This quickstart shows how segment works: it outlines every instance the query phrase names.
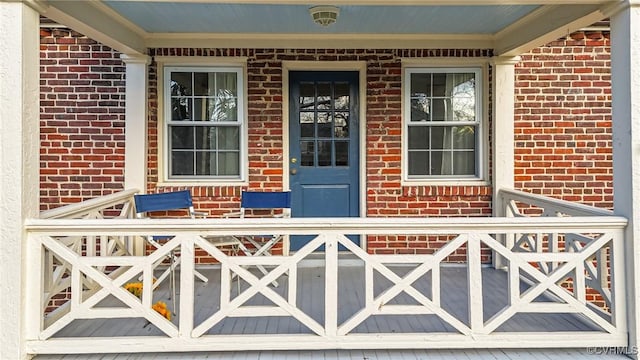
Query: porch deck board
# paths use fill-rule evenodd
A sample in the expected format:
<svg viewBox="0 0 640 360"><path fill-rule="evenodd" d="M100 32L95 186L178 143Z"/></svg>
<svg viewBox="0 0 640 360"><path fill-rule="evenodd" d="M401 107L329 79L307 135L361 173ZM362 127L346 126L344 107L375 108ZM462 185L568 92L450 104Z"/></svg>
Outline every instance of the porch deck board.
<svg viewBox="0 0 640 360"><path fill-rule="evenodd" d="M93 320L75 320L53 337L72 337L139 336L162 335L161 331L142 319L97 319ZM352 333L390 333L455 332L454 328L435 315L378 315L371 316L353 329ZM516 314L495 331L548 332L601 330L584 316L573 314ZM278 333L309 334L311 330L292 317L228 317L211 328L206 334L274 334ZM299 308L321 325L324 321L324 267L303 267L298 268L298 284L297 295ZM441 299L442 307L464 323L468 324L467 268L447 266L441 268ZM364 267L350 265L340 267L340 279L338 287L338 319L341 324L362 309L365 303L364 278ZM195 281L195 325L200 323L215 313L219 307L220 269L206 268L199 270L209 278L208 282ZM502 309L507 304L506 275L503 271L483 267L482 271L484 314L485 321ZM431 297L431 273L427 273L412 285L426 296ZM167 283L163 283L154 293L154 301L161 300L172 306ZM391 282L376 273L375 288L376 296L391 286ZM405 293L401 293L388 304L418 304L415 300ZM285 298L288 291L287 277L279 278L280 286L270 288ZM272 305L271 301L259 294L248 301L245 305ZM232 300L237 294L237 280L232 280ZM100 306L107 306L119 302L115 299L108 299ZM393 269L401 276L411 269ZM176 325L179 320L179 313L171 319ZM241 279L242 292L247 286ZM176 307L180 307L178 294ZM522 290L529 286L522 284Z"/></svg>
<svg viewBox="0 0 640 360"><path fill-rule="evenodd" d="M173 353L121 354L94 354L72 355L38 355L33 360L188 360L281 360L435 360L487 359L492 360L590 360L594 359L613 360L630 359L626 355L602 354L595 355L584 349L551 349L539 350L481 349L460 349L454 350L440 349L438 350L335 350L313 351L258 351L209 353L205 352Z"/></svg>

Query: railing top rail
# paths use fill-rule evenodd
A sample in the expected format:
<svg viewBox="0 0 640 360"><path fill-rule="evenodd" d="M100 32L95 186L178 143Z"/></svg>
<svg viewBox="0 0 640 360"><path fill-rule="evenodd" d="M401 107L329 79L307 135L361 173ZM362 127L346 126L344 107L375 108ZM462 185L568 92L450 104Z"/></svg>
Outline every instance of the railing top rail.
<svg viewBox="0 0 640 360"><path fill-rule="evenodd" d="M609 216L614 215L613 211L559 199L552 198L540 195L528 193L522 191L510 189L501 189L499 192L499 196L504 200L514 200L544 208L553 208L562 213L574 216Z"/></svg>
<svg viewBox="0 0 640 360"><path fill-rule="evenodd" d="M25 223L26 229L31 232L89 235L94 234L127 234L134 235L192 233L203 235L247 235L259 233L300 234L315 234L319 232L338 232L348 234L442 234L469 233L486 233L543 232L547 231L576 232L602 231L624 228L627 223L627 218L616 216L591 216L589 217L573 217L497 218L493 217L479 218L304 218L282 219L271 218L231 219L191 219L187 218L173 219L102 219L98 220L74 219L28 219Z"/></svg>
<svg viewBox="0 0 640 360"><path fill-rule="evenodd" d="M119 192L99 197L49 210L43 211L39 214L41 219L57 219L73 217L84 213L88 213L100 209L107 208L120 203L131 197L140 191L137 189L128 189Z"/></svg>

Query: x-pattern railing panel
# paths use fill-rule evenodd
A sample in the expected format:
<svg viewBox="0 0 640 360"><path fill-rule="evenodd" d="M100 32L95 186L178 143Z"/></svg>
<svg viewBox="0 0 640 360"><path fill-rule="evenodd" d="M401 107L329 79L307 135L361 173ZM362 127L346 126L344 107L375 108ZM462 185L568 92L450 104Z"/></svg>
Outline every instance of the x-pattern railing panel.
<svg viewBox="0 0 640 360"><path fill-rule="evenodd" d="M596 321L603 317L612 319L615 311L614 296L612 289L614 280L611 274L613 266L612 259L613 252L622 250L616 249L612 241L591 254L580 263L576 263L571 276L566 276L564 280L568 280L567 286L573 287L573 297L577 300L601 315ZM610 216L614 214L609 210L595 208L562 200L544 197L513 190L501 190L500 194L506 216L521 217L527 217L519 207L527 208L532 207L541 210L540 217L562 217L567 218L579 216ZM584 233L564 233L550 232L546 234L517 233L504 241L513 252L532 252L552 254L557 257L560 252L574 253L581 252L590 244L600 238L598 233L593 234L585 229ZM557 262L540 260L537 264L538 269L548 275L557 270L561 264ZM596 290L602 302L607 305L604 308L586 300L588 288ZM496 263L500 265L503 259L498 257Z"/></svg>
<svg viewBox="0 0 640 360"><path fill-rule="evenodd" d="M509 272L516 272L523 271L539 282L519 296L513 296L509 297L516 300L496 315L485 324L484 330L487 334L493 331L516 313L534 310L532 306L528 308L536 298L546 291L550 291L566 303L566 307L576 312L581 312L606 331L612 333L616 331L616 327L604 319L558 284L572 272L581 267L583 263L595 253L612 240L612 234L605 233L589 244L579 252L560 254L554 258L566 261L550 274L546 274L529 263L533 257L525 253L512 252L493 238L487 235L482 236L482 241L509 261ZM520 292L519 288L514 287L509 290Z"/></svg>
<svg viewBox="0 0 640 360"><path fill-rule="evenodd" d="M229 273L233 272L249 284L249 288L240 293L234 299L229 301L229 293L221 293L221 309L193 329L192 336L197 337L202 335L226 317L231 315L256 294L260 293L280 308L319 335L324 335L324 327L318 323L311 317L298 308L295 303L291 303L290 299L286 299L269 287L272 282L287 272L295 272L297 264L325 242L325 235L319 235L294 255L289 257L281 257L277 256L244 258L228 256L203 238L196 238L195 243L215 258L221 262L225 276L221 276L221 281L228 283L230 278ZM260 279L244 267L250 265L269 265L275 261L278 265ZM261 310L254 307L255 315L259 315ZM289 292L296 291L295 286L288 288ZM226 285L224 289L230 289Z"/></svg>
<svg viewBox="0 0 640 360"><path fill-rule="evenodd" d="M452 326L461 333L466 335L470 334L470 328L441 307L439 298L430 299L413 287L411 285L419 278L435 268L439 267L442 261L467 241L466 236L459 236L432 255L425 255L422 263L403 277L399 276L385 265L384 256L374 256L367 253L357 246L351 240L341 235L337 241L366 263L367 279L368 283L373 281L372 271L376 270L395 284L374 299L372 284L367 284L367 299L366 306L341 325L338 331L339 335L346 335L369 317L374 315L383 314L385 305L399 294L405 292L419 303L419 307L404 307L405 311L412 310L417 314L435 314ZM432 289L440 286L432 276ZM434 293L438 295L439 291Z"/></svg>
<svg viewBox="0 0 640 360"><path fill-rule="evenodd" d="M584 263L583 267L586 273L582 280L582 286L588 286L599 292L608 307L612 307L612 294L609 288L610 273L610 260L611 246L600 248L595 255L595 259L588 258ZM593 241L593 237L588 237L577 234L572 234L571 236L567 236L566 243L569 251L578 252Z"/></svg>
<svg viewBox="0 0 640 360"><path fill-rule="evenodd" d="M181 238L178 236L167 242L163 247L146 257L94 257L82 256L50 237L43 235L40 239L42 246L66 263L71 272L70 281L71 295L70 308L68 312L42 331L41 338L48 338L76 319L84 319L98 317L122 318L127 317L143 317L169 336L177 336L178 332L177 328L151 308L152 298L149 290L143 292L143 296L141 301L122 287L126 282L143 273L143 289L151 289L153 280L152 272L156 262L167 255L181 244ZM130 308L126 308L98 309L93 307L106 298L110 294ZM95 291L85 293L84 278L96 283ZM117 266L125 271L113 271L107 274L97 268L103 269L108 266Z"/></svg>
<svg viewBox="0 0 640 360"><path fill-rule="evenodd" d="M73 204L42 212L39 216L44 219L77 219L92 220L110 218L125 219L134 217L133 195L139 191L135 190L128 190L89 200L81 203ZM93 256L98 254L102 256L126 256L132 254L133 244L131 237L108 235L83 236L81 235L60 237L56 239L78 255ZM43 303L44 309L48 306L53 297L69 288L71 284L71 268L69 263L49 253L45 265L48 270L44 277L47 290L44 296ZM95 283L90 279L85 278L82 283L89 287L94 287ZM59 313L66 311L70 303L65 303L57 309ZM107 210L118 214L108 216L104 215ZM51 316L51 319L56 319L61 315Z"/></svg>

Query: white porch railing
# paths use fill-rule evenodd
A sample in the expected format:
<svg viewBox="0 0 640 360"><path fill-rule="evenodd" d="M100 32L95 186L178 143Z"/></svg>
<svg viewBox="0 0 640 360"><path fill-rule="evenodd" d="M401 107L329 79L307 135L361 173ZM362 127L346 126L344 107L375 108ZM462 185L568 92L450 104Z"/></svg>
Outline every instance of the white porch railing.
<svg viewBox="0 0 640 360"><path fill-rule="evenodd" d="M131 189L78 203L41 212L40 219L102 219L111 218L120 219L133 218L135 209L132 196L139 191ZM126 237L113 236L107 233L86 236L85 234L70 236L61 236L56 238L58 245L64 246L74 253L86 256L121 256L134 254L134 242ZM56 258L53 252L45 252L42 263L43 269L42 273L43 285L42 295L44 304L51 304L55 297L67 292L71 285L71 279L69 275L72 268L70 263ZM71 305L69 301L58 307L62 310ZM104 266L99 270L104 271Z"/></svg>
<svg viewBox="0 0 640 360"><path fill-rule="evenodd" d="M65 206L41 212L40 219L93 219L116 218L133 218L133 214L135 210L135 206L133 200L133 195L139 192L136 188L123 191L78 203Z"/></svg>
<svg viewBox="0 0 640 360"><path fill-rule="evenodd" d="M626 335L623 256L623 231L627 219L595 211L597 216L552 217L450 218L409 219L399 218L185 219L34 219L27 222L28 242L27 258L28 304L27 348L30 353L78 353L211 351L273 349L311 349L450 348L627 346ZM228 256L206 240L206 236L266 234L315 235L313 240L292 256ZM448 236L451 240L430 255L371 255L347 239L347 234L374 235ZM153 310L153 272L162 260L174 249L181 254L179 320L169 321ZM162 332L161 336L91 337L55 337L59 332L75 320L101 318L127 322L131 318L144 318ZM579 314L592 323L597 330L548 333L495 331L519 313L558 313ZM340 320L338 307L345 293L338 293L340 244L364 266L365 304L346 320ZM455 330L449 332L367 333L353 331L370 317L378 315L426 315L434 315ZM310 315L298 298L300 263L323 245L324 298L321 320ZM300 322L308 331L302 333L236 334L232 335L212 334L211 329L228 317L267 317L287 316ZM194 295L195 250L203 251L220 262L220 281L209 285L220 287L219 307L203 319L195 315L201 311ZM174 236L164 246L147 256L132 256L127 253L92 253L71 245L66 239L106 238L124 243L136 236L149 234ZM484 315L487 298L483 290L481 254L485 248L502 257L507 275L508 301L502 309L488 318ZM461 251L466 254L467 316L455 315L442 301L442 267L448 257ZM53 293L67 286L71 300L51 313L46 311ZM511 191L503 193L505 201L518 201L540 206L542 199ZM125 290L124 285L133 279L141 279L144 291L140 299ZM232 275L238 275L249 287L232 297ZM248 306L248 299L260 294L271 302L271 306ZM392 285L382 291L375 291L374 273L384 277ZM275 291L269 284L286 275L286 294ZM587 298L588 289L595 290L607 304L603 307ZM246 267L262 265L270 269L267 275L258 277ZM429 274L430 291L426 292L413 284ZM401 293L411 297L412 303L396 304L392 300ZM409 271L401 275L391 269L392 264L407 266ZM120 306L97 306L109 298L118 299ZM532 284L523 291L521 285L523 279ZM571 206L562 213L571 214ZM562 287L568 281L573 287Z"/></svg>

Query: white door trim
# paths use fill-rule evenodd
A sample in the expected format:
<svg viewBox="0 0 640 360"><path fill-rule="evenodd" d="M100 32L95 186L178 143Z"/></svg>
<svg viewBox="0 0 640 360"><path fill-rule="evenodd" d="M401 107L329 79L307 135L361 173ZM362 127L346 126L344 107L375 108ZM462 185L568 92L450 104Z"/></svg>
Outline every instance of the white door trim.
<svg viewBox="0 0 640 360"><path fill-rule="evenodd" d="M359 75L359 130L359 201L360 217L366 217L367 212L366 191L366 138L366 75L367 65L365 61L282 61L283 118L282 120L283 132L283 188L290 191L289 174L289 148L290 142L288 129L290 123L289 104L289 72L294 71L357 71ZM363 237L360 242L360 246L366 250L366 237Z"/></svg>

